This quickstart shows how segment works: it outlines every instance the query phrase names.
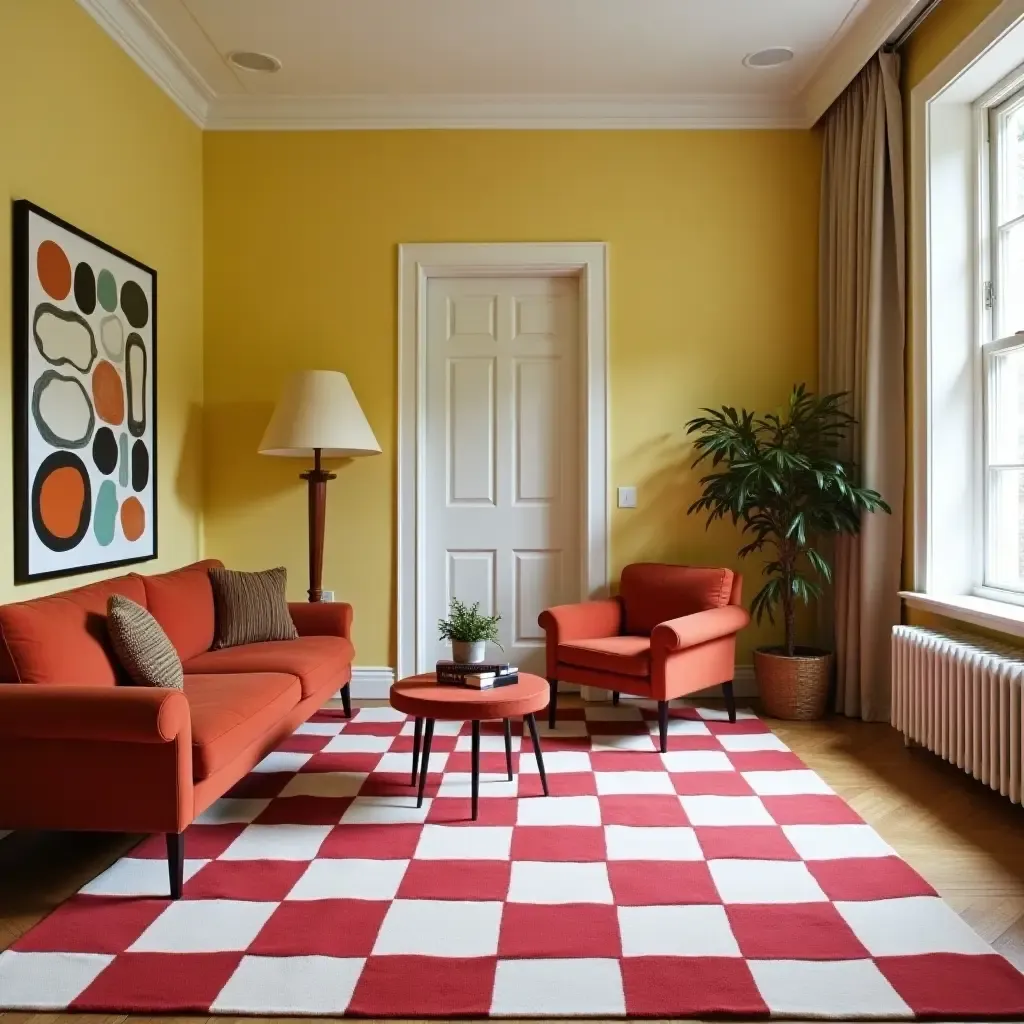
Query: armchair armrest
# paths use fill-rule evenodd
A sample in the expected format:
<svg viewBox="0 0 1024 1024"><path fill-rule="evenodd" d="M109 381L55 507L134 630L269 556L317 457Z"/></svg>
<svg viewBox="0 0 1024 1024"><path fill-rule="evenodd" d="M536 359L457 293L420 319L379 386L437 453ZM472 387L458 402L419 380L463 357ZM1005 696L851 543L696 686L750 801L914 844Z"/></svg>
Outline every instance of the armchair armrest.
<svg viewBox="0 0 1024 1024"><path fill-rule="evenodd" d="M182 691L143 687L108 687L61 685L0 684L0 740L86 740L157 744L173 742L184 731L190 733L190 713L188 701Z"/></svg>
<svg viewBox="0 0 1024 1024"><path fill-rule="evenodd" d="M622 604L618 598L613 598L552 607L545 610L539 616L538 623L545 631L549 645L567 642L574 640L606 638L619 635L622 621Z"/></svg>
<svg viewBox="0 0 1024 1024"><path fill-rule="evenodd" d="M295 602L288 605L289 611L298 633L303 636L338 636L350 640L353 612L351 604L336 602L317 602L313 603Z"/></svg>
<svg viewBox="0 0 1024 1024"><path fill-rule="evenodd" d="M729 605L687 615L658 624L652 632L652 647L670 653L699 645L706 642L736 634L750 622L750 615L743 607Z"/></svg>

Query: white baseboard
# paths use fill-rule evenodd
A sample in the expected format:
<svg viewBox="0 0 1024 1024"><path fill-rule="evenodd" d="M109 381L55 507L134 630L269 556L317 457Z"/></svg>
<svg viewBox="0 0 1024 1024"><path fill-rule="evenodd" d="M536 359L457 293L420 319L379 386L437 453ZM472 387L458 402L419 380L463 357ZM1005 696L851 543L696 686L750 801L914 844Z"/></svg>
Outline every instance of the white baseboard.
<svg viewBox="0 0 1024 1024"><path fill-rule="evenodd" d="M353 668L351 687L352 698L363 699L386 699L389 695L390 688L395 679L394 669L387 666L358 666ZM757 695L753 665L738 665L736 669L734 679L734 693L737 698L749 699ZM707 696L721 697L721 689L717 686L701 692ZM569 684L563 684L564 690L569 691L577 688Z"/></svg>
<svg viewBox="0 0 1024 1024"><path fill-rule="evenodd" d="M352 671L351 690L351 697L358 699L384 699L388 698L391 686L395 679L395 673L393 668L386 666L354 666Z"/></svg>

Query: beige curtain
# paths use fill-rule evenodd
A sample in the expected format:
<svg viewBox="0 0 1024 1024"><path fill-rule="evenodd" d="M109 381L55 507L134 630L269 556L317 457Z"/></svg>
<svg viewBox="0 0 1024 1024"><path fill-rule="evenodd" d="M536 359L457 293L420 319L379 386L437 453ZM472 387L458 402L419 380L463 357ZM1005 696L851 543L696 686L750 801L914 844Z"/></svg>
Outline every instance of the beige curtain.
<svg viewBox="0 0 1024 1024"><path fill-rule="evenodd" d="M851 410L860 422L849 451L861 468L862 483L879 491L892 508L892 515L865 515L860 536L838 540L833 559L835 574L833 622L837 680L835 710L867 720L888 720L890 709L890 641L892 625L899 623L905 463L904 341L905 337L905 220L902 106L898 55L880 52L849 86L825 115L820 237L819 316L819 387L823 392L850 391Z"/></svg>

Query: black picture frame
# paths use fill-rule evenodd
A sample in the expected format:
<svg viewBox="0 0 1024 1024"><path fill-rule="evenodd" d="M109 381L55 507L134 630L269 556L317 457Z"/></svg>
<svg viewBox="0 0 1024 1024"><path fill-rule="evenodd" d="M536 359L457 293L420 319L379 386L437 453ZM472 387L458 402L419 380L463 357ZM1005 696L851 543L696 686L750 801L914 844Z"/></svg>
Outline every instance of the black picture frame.
<svg viewBox="0 0 1024 1024"><path fill-rule="evenodd" d="M155 269L26 199L12 201L12 463L13 471L14 583L21 584L138 564L157 559L159 550L158 453L158 275ZM64 567L34 570L31 563L32 502L38 499L38 490L30 479L30 349L33 327L29 286L35 273L29 226L33 215L149 276L151 283L148 299L148 347L144 350L147 384L143 384L143 396L148 395L148 415L150 422L148 461L149 512L145 522L145 534L152 542L136 555L71 563ZM90 522L94 514L87 479L86 492ZM64 450L55 446L55 454Z"/></svg>

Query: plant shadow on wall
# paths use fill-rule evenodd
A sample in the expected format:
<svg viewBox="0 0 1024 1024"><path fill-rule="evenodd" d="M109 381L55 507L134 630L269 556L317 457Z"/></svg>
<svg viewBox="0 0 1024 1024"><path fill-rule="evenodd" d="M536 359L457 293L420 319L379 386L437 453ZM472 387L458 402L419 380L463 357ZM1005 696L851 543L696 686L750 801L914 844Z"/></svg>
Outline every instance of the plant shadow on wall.
<svg viewBox="0 0 1024 1024"><path fill-rule="evenodd" d="M762 571L767 580L751 601L751 610L759 623L766 616L772 623L780 610L785 632L784 646L755 650L755 671L763 705L770 714L783 718L819 718L824 712L831 669L831 652L796 645L796 610L798 603L807 605L823 595L823 586L832 580L831 568L819 550L828 536L858 534L864 514L892 511L878 492L860 485L858 466L844 454L857 420L843 408L847 393L816 396L802 384L794 386L785 410L762 415L726 406L688 421L687 434L696 435L694 468L709 463L712 471L701 478L702 495L690 506L689 512L707 512L708 525L727 518L751 539L739 550L741 558L754 553L769 553Z"/></svg>

